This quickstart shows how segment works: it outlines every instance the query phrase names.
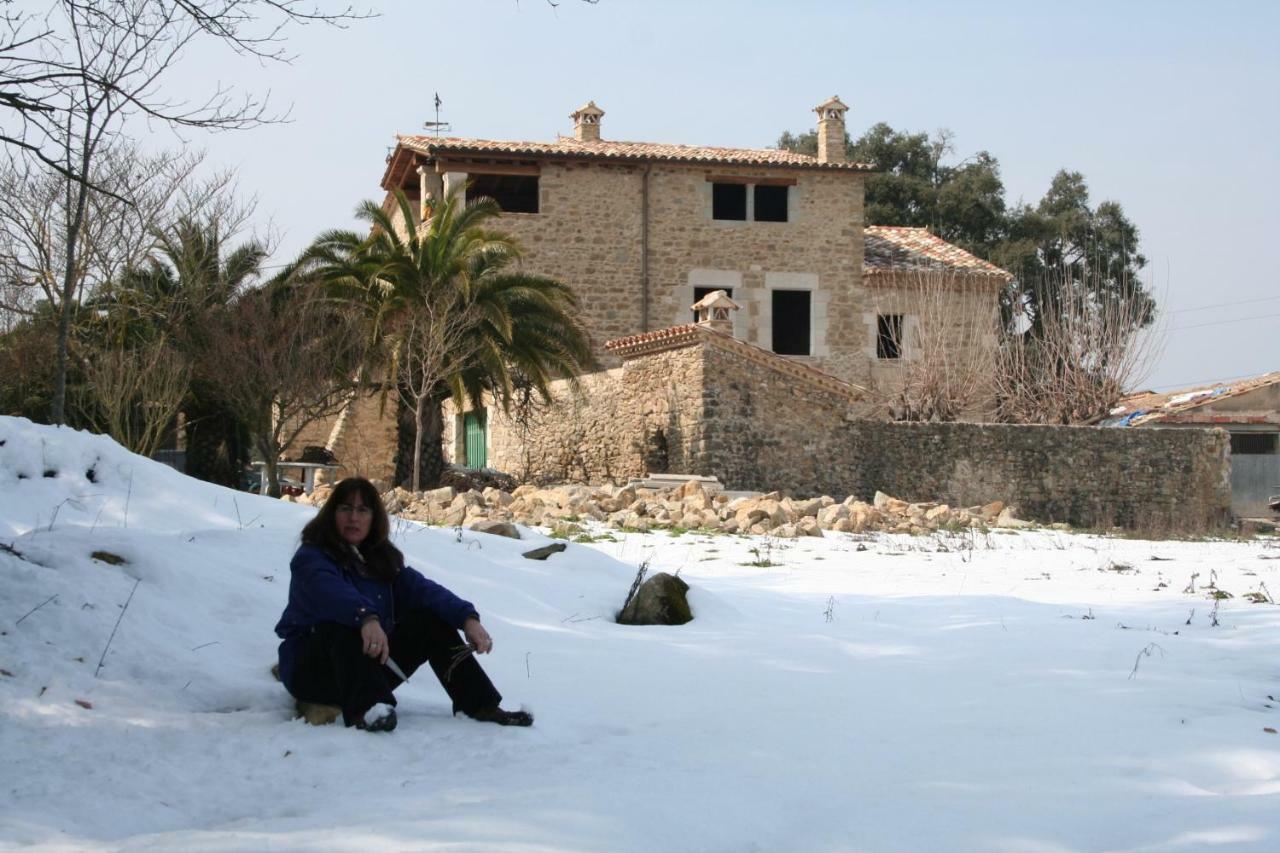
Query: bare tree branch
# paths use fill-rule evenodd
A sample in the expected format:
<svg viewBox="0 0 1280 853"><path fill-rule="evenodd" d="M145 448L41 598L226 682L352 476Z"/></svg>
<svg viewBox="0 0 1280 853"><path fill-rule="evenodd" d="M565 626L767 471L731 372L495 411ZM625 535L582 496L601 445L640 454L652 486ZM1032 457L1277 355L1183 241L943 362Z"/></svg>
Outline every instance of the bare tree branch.
<svg viewBox="0 0 1280 853"><path fill-rule="evenodd" d="M989 415L994 409L994 377L1000 317L996 297L999 283L938 268L924 267L895 274L892 283L870 287L877 317L898 318L884 324L888 340L877 342L879 348L889 350L896 357L879 359L873 363L871 387L881 406L895 420L922 421L952 421Z"/></svg>
<svg viewBox="0 0 1280 853"><path fill-rule="evenodd" d="M1015 292L1014 305L1029 303L1053 307L1040 312L1037 335L1015 330L1002 343L995 373L1000 420L1017 423L1086 424L1105 418L1124 394L1144 378L1159 354L1163 336L1141 327L1150 319L1150 305L1144 299L1118 299L1097 272L1074 278L1061 268L1033 285L1037 293Z"/></svg>

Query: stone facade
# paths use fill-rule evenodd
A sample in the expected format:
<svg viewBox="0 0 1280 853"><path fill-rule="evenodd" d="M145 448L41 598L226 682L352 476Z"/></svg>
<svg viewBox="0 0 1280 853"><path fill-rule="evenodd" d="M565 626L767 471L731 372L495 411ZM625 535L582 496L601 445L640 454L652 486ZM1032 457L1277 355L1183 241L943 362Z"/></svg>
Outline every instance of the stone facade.
<svg viewBox="0 0 1280 853"><path fill-rule="evenodd" d="M887 413L892 414L898 394L907 384L922 388L938 381L947 384L955 397L962 399L960 419L976 422L989 420L995 409L995 389L992 377L995 372L1000 320L998 298L1006 280L989 276L975 276L925 269L867 276L867 308L861 319L867 331L864 355L869 365L868 391ZM877 349L878 318L885 315L902 316L901 357L885 359Z"/></svg>
<svg viewBox="0 0 1280 853"><path fill-rule="evenodd" d="M307 445L324 446L332 452L341 467L331 474L319 472L316 482L324 482L329 479L337 480L349 476L361 476L387 484L393 480L397 443L395 420L390 414L395 411L396 401L394 397L387 397L384 408L382 394L375 390L366 390L357 394L337 416L316 421L304 429L285 455L294 457Z"/></svg>
<svg viewBox="0 0 1280 853"><path fill-rule="evenodd" d="M618 482L644 474L647 443L659 429L666 442L668 463L676 471L700 466L702 403L696 389L703 387L703 357L699 349L687 348L662 353L647 359L627 362L623 367L553 384L553 402L506 414L489 404L487 426L488 466L515 475L518 479L590 482ZM450 403L445 409L445 455L452 460L462 460L461 415Z"/></svg>
<svg viewBox="0 0 1280 853"><path fill-rule="evenodd" d="M786 489L797 495L871 495L878 490L916 501L941 500L962 506L999 500L1019 506L1027 517L1085 525L1206 527L1223 520L1228 502L1226 437L1214 431L1142 432L1082 428L880 423L886 397L910 376L929 340L952 355L992 350L997 294L1009 275L918 229L866 228L863 221L864 166L840 162L844 105L832 98L819 112L827 145L819 158L787 152L610 142L600 137L601 111L591 103L575 114L576 136L542 144L402 137L382 182L419 200L464 189L475 176L516 187L515 204L538 212L506 211L498 227L522 244L525 270L558 278L574 288L602 370L555 384L552 403L506 414L487 406L486 464L525 479L616 482L656 470L717 476L731 489ZM390 475L396 439L392 417L379 418L371 397L304 442L329 445L349 472L382 479ZM808 291L808 356L775 355L774 291ZM696 288L727 289L738 306L731 335L690 324ZM890 365L876 355L880 315L903 317L903 358ZM712 216L716 188L744 184L747 213L741 220ZM463 413L445 407L445 456L461 459ZM782 193L786 221L761 221L752 211ZM938 269L958 270L931 295L919 283Z"/></svg>
<svg viewBox="0 0 1280 853"><path fill-rule="evenodd" d="M619 363L603 346L607 340L691 321L696 288L726 288L741 308L734 328L740 338L770 349L773 344L772 290L810 291L810 356L793 356L849 381L867 380L865 294L861 286L862 174L858 172L793 172L789 178L776 169L736 167L715 169L663 162L629 165L590 162L548 162L539 166L540 213L503 213L499 227L518 241L524 251L523 268L567 282L579 296L583 318L593 342L593 352L605 368ZM788 180L788 222L713 220L712 187L716 176L743 182Z"/></svg>
<svg viewBox="0 0 1280 853"><path fill-rule="evenodd" d="M498 227L518 240L524 250L524 269L563 280L577 292L594 351L604 369L621 363L603 345L609 340L690 321L695 288L727 288L741 307L735 329L739 338L772 350L774 290L809 291L809 354L792 356L852 383L868 380L866 294L862 286L863 194L868 167L832 155L826 159L764 149L721 149L602 141L598 114L589 126L579 120L590 105L575 112L575 137L542 144L402 137L383 182L385 190L400 189L415 198L436 197L466 187L475 176L507 175L537 180L537 212L504 212ZM713 217L713 185L745 185L747 213L742 221ZM757 185L786 195L786 221L760 221L755 214ZM819 111L824 129L844 140L844 107L834 98Z"/></svg>
<svg viewBox="0 0 1280 853"><path fill-rule="evenodd" d="M717 476L729 489L786 490L797 496L856 495L869 499L878 490L912 501L940 501L961 507L998 500L1018 507L1024 518L1086 526L1119 526L1192 530L1216 527L1229 519L1229 447L1226 434L1216 430L1122 430L1088 427L892 423L864 419L867 408L853 388L804 372L806 368L715 332L686 327L690 332L651 333L614 348L625 358L623 368L594 376L574 394L563 388L556 403L518 433L510 420L495 416L489 423L495 466L531 479L615 483L643 473L646 434L661 426L669 438L671 472Z"/></svg>

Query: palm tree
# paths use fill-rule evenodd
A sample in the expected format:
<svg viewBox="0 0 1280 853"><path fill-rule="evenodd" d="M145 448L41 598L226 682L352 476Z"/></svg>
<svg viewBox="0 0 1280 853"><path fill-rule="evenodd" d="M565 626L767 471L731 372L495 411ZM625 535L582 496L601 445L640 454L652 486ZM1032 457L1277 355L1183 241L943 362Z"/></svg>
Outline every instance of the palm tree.
<svg viewBox="0 0 1280 853"><path fill-rule="evenodd" d="M204 219L183 218L157 235L157 250L146 266L128 271L108 289L103 306L114 321L110 333L116 345L165 336L188 362L195 363L210 349L210 315L226 309L235 297L258 279L268 253L264 244L252 239L228 251L227 238L216 218ZM192 476L234 487L239 485L240 469L247 458L248 441L243 424L218 401L217 384L197 375L192 377L181 409L185 417L186 447L186 472Z"/></svg>
<svg viewBox="0 0 1280 853"><path fill-rule="evenodd" d="M520 249L513 239L485 226L501 212L497 204L488 198L465 202L459 193L428 205L422 226L415 228L412 203L398 190L390 206L409 227L400 230L390 210L366 200L357 209L357 216L372 226L367 236L350 231L332 231L318 237L299 264L318 273L336 296L359 306L367 320L371 337L383 354L387 376L413 410L414 439L410 480L414 489L438 481L443 469L441 404L448 398L477 405L489 395L507 412L521 387L549 400L551 380L574 376L593 365L588 336L575 312L577 301L569 287L555 279L519 271Z"/></svg>

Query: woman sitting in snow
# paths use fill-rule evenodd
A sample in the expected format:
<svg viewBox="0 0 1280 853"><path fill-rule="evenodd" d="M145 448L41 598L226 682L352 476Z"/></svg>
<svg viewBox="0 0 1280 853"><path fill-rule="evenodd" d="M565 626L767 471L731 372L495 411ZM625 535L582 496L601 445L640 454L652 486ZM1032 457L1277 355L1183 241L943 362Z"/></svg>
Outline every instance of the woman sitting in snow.
<svg viewBox="0 0 1280 853"><path fill-rule="evenodd" d="M404 564L403 554L389 541L389 517L374 486L362 477L342 480L301 534L302 544L292 559L288 604L275 630L283 640L279 648L279 674L286 688L299 701L340 706L346 723L371 731L391 731L396 725L394 689L427 661L451 698L455 716L460 710L474 720L521 726L532 725L531 714L499 708L501 697L470 651L487 654L494 646L473 605Z"/></svg>

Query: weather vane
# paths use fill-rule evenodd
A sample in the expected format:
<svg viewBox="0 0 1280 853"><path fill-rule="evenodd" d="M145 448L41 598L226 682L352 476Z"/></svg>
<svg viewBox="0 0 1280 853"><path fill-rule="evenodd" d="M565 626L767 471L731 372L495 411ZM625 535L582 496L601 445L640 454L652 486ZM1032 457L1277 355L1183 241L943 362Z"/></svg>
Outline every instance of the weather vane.
<svg viewBox="0 0 1280 853"><path fill-rule="evenodd" d="M451 125L447 122L440 121L440 109L442 105L442 101L437 91L434 95L434 101L435 121L424 122L424 129L433 130L438 139L441 131L451 131Z"/></svg>

